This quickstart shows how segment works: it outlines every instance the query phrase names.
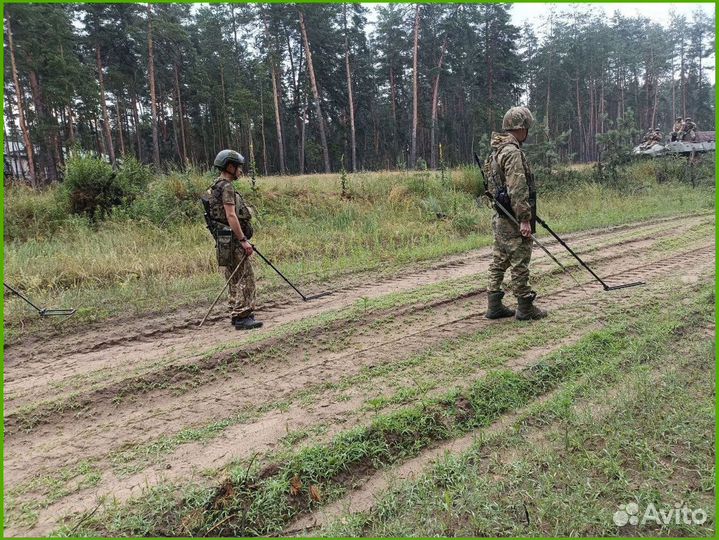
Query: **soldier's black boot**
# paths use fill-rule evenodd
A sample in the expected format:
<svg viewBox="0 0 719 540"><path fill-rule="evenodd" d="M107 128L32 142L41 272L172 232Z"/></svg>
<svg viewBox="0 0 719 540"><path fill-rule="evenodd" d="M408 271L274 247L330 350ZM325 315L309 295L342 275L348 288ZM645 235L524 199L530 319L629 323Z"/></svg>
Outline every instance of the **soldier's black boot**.
<svg viewBox="0 0 719 540"><path fill-rule="evenodd" d="M485 318L492 319L496 319L515 316L515 311L503 305L502 300L504 293L503 291L488 291L488 306L485 314Z"/></svg>
<svg viewBox="0 0 719 540"><path fill-rule="evenodd" d="M532 291L527 296L517 297L518 305L515 317L518 320L534 320L543 318L547 316L547 312L539 308L533 304L536 297L536 292Z"/></svg>
<svg viewBox="0 0 719 540"><path fill-rule="evenodd" d="M236 330L249 330L262 327L263 323L260 321L255 320L253 315L249 315L241 318L233 319L233 324Z"/></svg>

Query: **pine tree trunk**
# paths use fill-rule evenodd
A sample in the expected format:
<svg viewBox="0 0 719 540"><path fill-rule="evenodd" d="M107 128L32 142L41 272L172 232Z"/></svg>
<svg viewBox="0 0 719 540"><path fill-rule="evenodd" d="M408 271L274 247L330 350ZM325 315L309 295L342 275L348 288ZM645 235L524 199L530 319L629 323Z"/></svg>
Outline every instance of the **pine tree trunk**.
<svg viewBox="0 0 719 540"><path fill-rule="evenodd" d="M152 37L152 14L151 5L149 2L147 6L148 28L148 75L150 84L152 119L153 162L156 167L160 167L159 141L158 132L158 120L157 103L155 83L154 56Z"/></svg>
<svg viewBox="0 0 719 540"><path fill-rule="evenodd" d="M231 146L229 142L230 137L227 110L224 71L224 64L221 62L220 69L221 95L222 95L221 118L219 134L220 132L220 146L227 148Z"/></svg>
<svg viewBox="0 0 719 540"><path fill-rule="evenodd" d="M585 137L581 111L581 105L579 89L579 76L577 72L575 81L577 113L577 119L579 131L579 139L580 143L579 152L579 161L585 161L586 157L584 149L584 141Z"/></svg>
<svg viewBox="0 0 719 540"><path fill-rule="evenodd" d="M180 131L181 145L182 152L181 159L184 167L187 163L187 150L183 110L182 100L179 79L179 68L176 62L174 66L175 82L175 88L177 100L178 115Z"/></svg>
<svg viewBox="0 0 719 540"><path fill-rule="evenodd" d="M686 92L685 69L685 59L684 42L684 38L682 34L680 45L680 70L681 92L682 113L682 117L686 118L687 114L686 105Z"/></svg>
<svg viewBox="0 0 719 540"><path fill-rule="evenodd" d="M412 120L412 124L410 158L410 167L415 169L417 160L417 138L418 116L418 50L419 28L419 20L420 4L416 4L415 13L414 32L413 55L413 97Z"/></svg>
<svg viewBox="0 0 719 540"><path fill-rule="evenodd" d="M98 77L100 92L100 102L104 123L104 132L106 139L106 144L109 155L110 163L114 165L116 161L109 117L105 96L104 81L100 51L100 46L96 43L95 47L96 57L96 65L98 73Z"/></svg>
<svg viewBox="0 0 719 540"><path fill-rule="evenodd" d="M44 98L37 73L31 69L28 73L32 98L35 111L40 124L44 126L46 131L46 137L44 141L44 148L40 155L41 166L45 169L45 178L48 183L55 182L58 178L58 165L55 152L57 132L53 117L49 113Z"/></svg>
<svg viewBox="0 0 719 540"><path fill-rule="evenodd" d="M675 74L674 57L672 57L671 80L672 104L672 123L676 117L676 95L675 78Z"/></svg>
<svg viewBox="0 0 719 540"><path fill-rule="evenodd" d="M265 176L268 176L268 164L266 148L266 142L264 120L264 108L263 91L262 87L260 90L260 102L261 108L260 123L262 143L263 169Z"/></svg>
<svg viewBox="0 0 719 540"><path fill-rule="evenodd" d="M353 172L357 172L356 141L355 122L351 72L349 53L349 43L347 31L347 17L346 13L347 5L343 4L344 25L345 37L345 62L347 82L349 106L350 125L351 137L352 171Z"/></svg>
<svg viewBox="0 0 719 540"><path fill-rule="evenodd" d="M142 162L144 160L142 142L140 130L139 114L137 108L137 97L133 90L132 101L132 111L133 125L135 132L137 146L138 152L138 159Z"/></svg>
<svg viewBox="0 0 719 540"><path fill-rule="evenodd" d="M120 148L120 155L125 157L126 151L124 142L123 129L123 118L119 96L116 100L117 118L119 138Z"/></svg>
<svg viewBox="0 0 719 540"><path fill-rule="evenodd" d="M494 123L493 88L494 75L493 70L493 57L491 53L492 47L490 32L491 30L491 24L488 17L486 24L485 33L485 48L487 72L487 94L488 112L487 116L489 125L491 130L495 128Z"/></svg>
<svg viewBox="0 0 719 540"><path fill-rule="evenodd" d="M15 89L18 111L18 117L20 126L22 133L28 161L28 174L31 185L35 188L39 186L34 162L34 149L31 141L29 129L26 119L25 114L22 96L23 96L22 89L20 85L17 71L10 15L6 9L5 14L7 22L7 28L13 78Z"/></svg>
<svg viewBox="0 0 719 540"><path fill-rule="evenodd" d="M318 118L320 136L324 160L325 172L330 174L331 170L328 147L325 130L323 117L321 107L321 99L313 65L311 50L306 29L303 12L298 9L300 26L303 38L307 64L307 68L310 78L311 85L314 97L316 113Z"/></svg>
<svg viewBox="0 0 719 540"><path fill-rule="evenodd" d="M657 109L658 103L658 80L656 85L655 83L654 92L654 96L652 112L651 121L651 125L655 127Z"/></svg>
<svg viewBox="0 0 719 540"><path fill-rule="evenodd" d="M292 52L291 39L285 27L285 35L287 46L288 56L290 64L293 88L293 102L295 114L295 133L298 151L298 163L302 156L300 155L301 131L301 122L302 116L300 113L300 80L302 69L302 55L300 54L298 58L298 65L297 70L295 70L294 59Z"/></svg>
<svg viewBox="0 0 719 540"><path fill-rule="evenodd" d="M276 51L270 52L271 74L273 93L273 99L275 114L275 125L278 144L280 175L286 174L284 141L281 118L280 98L278 88L278 72L276 55ZM268 44L271 40L269 26L267 18L266 10L262 10L265 34Z"/></svg>
<svg viewBox="0 0 719 540"><path fill-rule="evenodd" d="M549 16L550 17L549 22L550 27L549 34L549 38L551 45L548 57L547 80L547 88L545 108L545 124L548 136L551 137L550 120L550 109L551 87L552 76L551 74L553 54L553 45L554 41L553 36L553 28L554 14L552 10Z"/></svg>
<svg viewBox="0 0 719 540"><path fill-rule="evenodd" d="M585 144L587 151L587 160L591 162L592 156L592 150L593 146L590 142L595 135L595 119L594 115L595 107L595 82L592 78L589 85L589 126L586 135L586 140Z"/></svg>
<svg viewBox="0 0 719 540"><path fill-rule="evenodd" d="M389 72L391 102L392 116L393 120L392 147L394 154L394 159L397 160L399 151L399 126L397 118L397 87L395 79L393 67L390 65Z"/></svg>
<svg viewBox="0 0 719 540"><path fill-rule="evenodd" d="M11 135L6 134L5 140L7 145L6 157L12 155L13 175L16 179L22 178L23 180L27 179L24 169L21 164L21 153L17 137L17 132L15 124L15 118L13 112L12 102L9 94L6 94L6 111L8 121L6 125L11 125ZM12 146L9 144L12 136Z"/></svg>
<svg viewBox="0 0 719 540"><path fill-rule="evenodd" d="M73 109L71 105L67 107L68 130L69 140L69 145L72 146L75 144L75 139L74 120Z"/></svg>
<svg viewBox="0 0 719 540"><path fill-rule="evenodd" d="M440 76L448 40L448 35L445 35L443 42L437 67L437 72L433 87L430 136L431 144L431 156L430 160L431 164L431 168L436 169L438 165L437 160L437 155L436 134L438 115L438 101Z"/></svg>
<svg viewBox="0 0 719 540"><path fill-rule="evenodd" d="M306 135L307 111L308 106L307 101L305 96L302 107L301 130L300 136L299 155L299 174L301 175L305 173L305 157Z"/></svg>
<svg viewBox="0 0 719 540"><path fill-rule="evenodd" d="M100 129L98 127L98 120L95 116L92 121L92 125L98 151L98 155L102 155L106 153L104 145L103 138L100 133Z"/></svg>

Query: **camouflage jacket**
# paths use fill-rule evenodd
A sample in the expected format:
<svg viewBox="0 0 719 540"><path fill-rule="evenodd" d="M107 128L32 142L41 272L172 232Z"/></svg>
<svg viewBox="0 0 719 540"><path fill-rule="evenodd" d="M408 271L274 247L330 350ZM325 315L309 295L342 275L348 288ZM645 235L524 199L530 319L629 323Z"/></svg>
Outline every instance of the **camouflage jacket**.
<svg viewBox="0 0 719 540"><path fill-rule="evenodd" d="M534 177L524 154L521 149L521 145L512 134L505 133L492 133L491 140L492 152L488 160L489 173L488 177L491 184L488 189L494 194L505 185L510 198L513 212L518 221L530 221L533 216L533 209L536 199L536 189Z"/></svg>
<svg viewBox="0 0 719 540"><path fill-rule="evenodd" d="M210 217L214 220L223 224L228 225L224 204L234 204L236 214L244 231L247 232L246 225L250 222L252 215L249 207L242 197L234 188L232 182L221 177L218 177L215 182L208 190L208 197L210 205Z"/></svg>

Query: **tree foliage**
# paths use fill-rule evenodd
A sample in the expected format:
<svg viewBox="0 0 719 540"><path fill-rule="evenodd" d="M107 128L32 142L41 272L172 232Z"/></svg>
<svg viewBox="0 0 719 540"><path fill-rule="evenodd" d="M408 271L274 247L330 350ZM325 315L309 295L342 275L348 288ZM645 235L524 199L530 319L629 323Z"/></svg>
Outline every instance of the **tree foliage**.
<svg viewBox="0 0 719 540"><path fill-rule="evenodd" d="M342 156L353 156L350 105L353 109L357 170L411 167L421 162L438 167L438 147L442 144L444 166L472 162L472 152L485 146L489 132L500 128L503 112L512 105L529 104L541 126L529 141L547 150L545 167L566 160L596 161L617 123L633 110L632 129L643 131L655 125L667 132L675 116L692 116L702 130L714 128L713 25L700 10L689 18L674 15L666 28L644 17L604 16L591 7L551 8L543 26L513 25L511 4L423 4L419 12L416 163L410 163L413 119L413 49L415 5L388 4L370 8L360 4L153 4L149 10L141 4L7 4L5 21L12 21L21 95L14 88L9 60L5 62L6 120L9 152L21 141L16 119L19 106L26 112L39 176L47 183L61 177L70 146L103 155L132 156L144 163L154 162L153 126L157 128L157 149L162 167L207 166L220 148L232 147L251 157L259 174L325 171L325 145L331 169L338 170ZM148 12L151 17L158 122L153 123L148 72ZM302 9L321 105L316 108L297 10ZM351 66L352 104L348 92L347 62ZM326 146L320 136L319 125L326 129Z"/></svg>

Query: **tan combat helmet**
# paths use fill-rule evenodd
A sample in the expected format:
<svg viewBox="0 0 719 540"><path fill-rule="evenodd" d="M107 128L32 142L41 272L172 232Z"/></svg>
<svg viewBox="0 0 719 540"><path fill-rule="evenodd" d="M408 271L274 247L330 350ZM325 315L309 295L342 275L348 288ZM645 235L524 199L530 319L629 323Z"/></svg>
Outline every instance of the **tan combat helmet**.
<svg viewBox="0 0 719 540"><path fill-rule="evenodd" d="M502 129L505 131L523 129L530 129L534 121L534 117L528 108L523 106L518 107L512 107L504 115L502 123Z"/></svg>

